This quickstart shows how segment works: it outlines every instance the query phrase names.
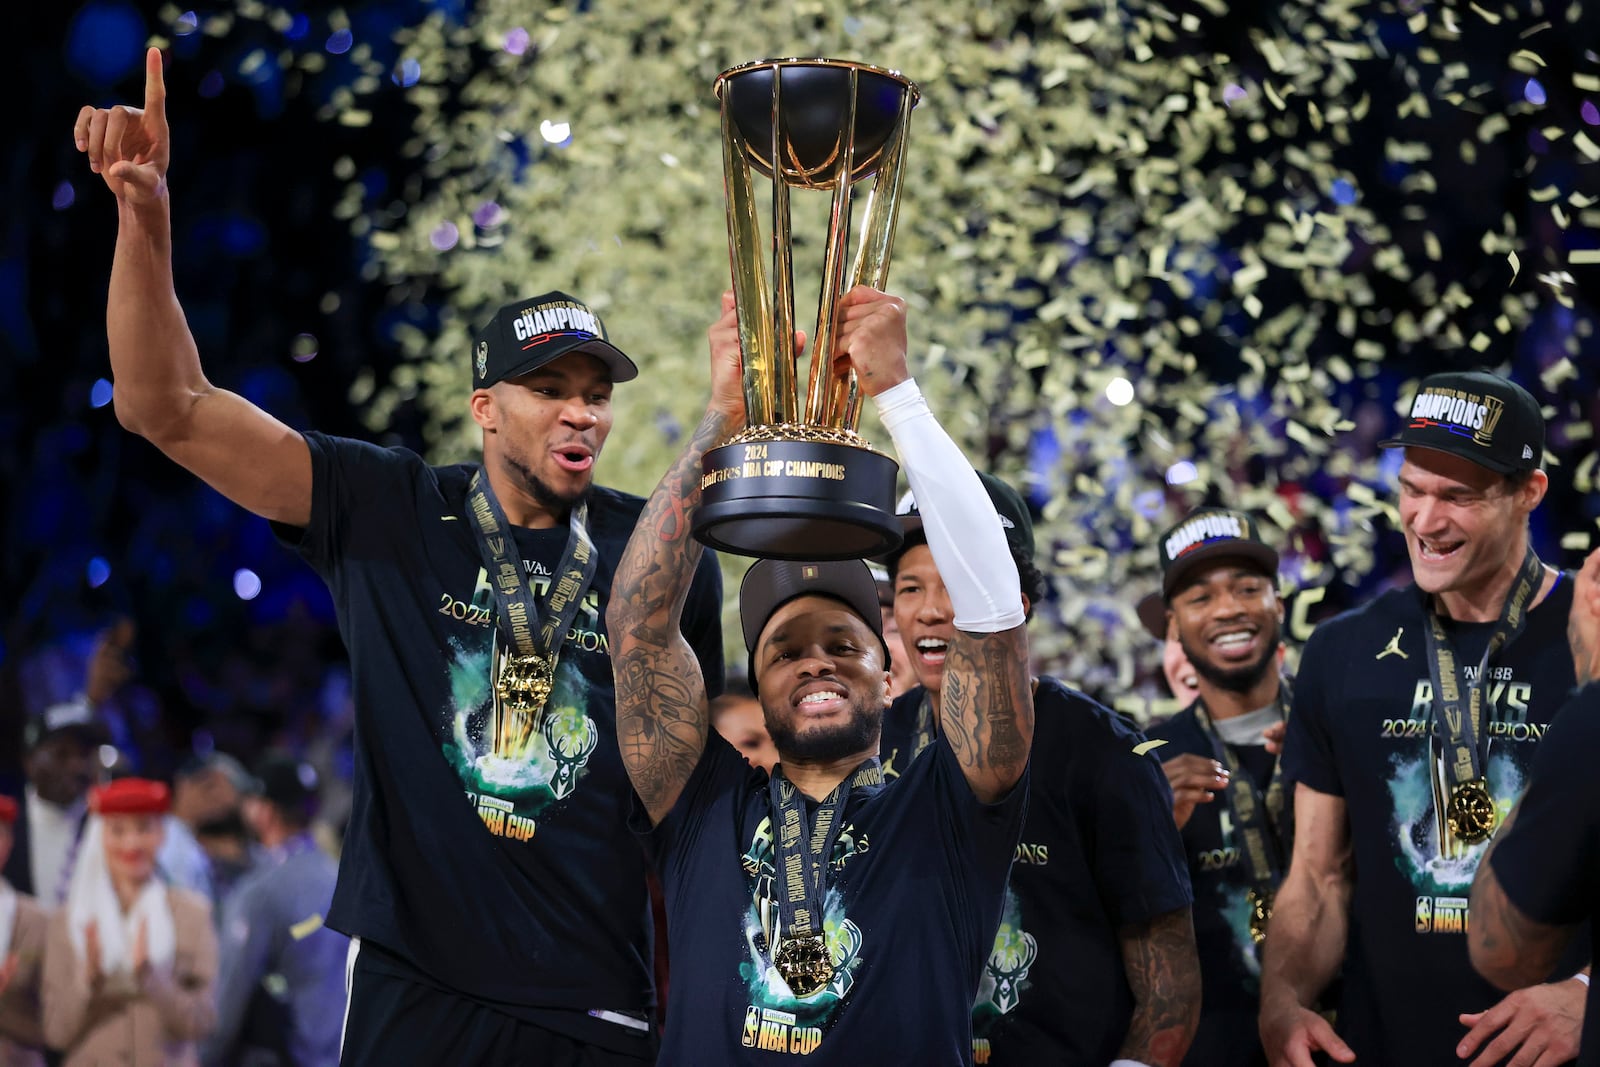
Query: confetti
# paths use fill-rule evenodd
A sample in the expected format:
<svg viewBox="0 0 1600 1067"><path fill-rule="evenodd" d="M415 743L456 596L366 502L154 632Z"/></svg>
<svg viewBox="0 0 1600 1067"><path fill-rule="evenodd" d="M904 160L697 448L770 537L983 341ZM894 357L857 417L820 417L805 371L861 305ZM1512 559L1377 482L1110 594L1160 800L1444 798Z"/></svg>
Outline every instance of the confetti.
<svg viewBox="0 0 1600 1067"><path fill-rule="evenodd" d="M1055 588L1031 634L1040 666L1094 691L1127 683L1159 653L1130 617L1132 601L1157 584L1154 533L1209 493L1269 517L1281 535L1329 545L1323 577L1363 575L1394 506L1375 457L1343 450L1389 361L1424 353L1480 364L1511 349L1541 307L1572 302L1589 252L1532 243L1525 230L1600 229L1598 190L1541 164L1528 140L1559 147L1561 160L1600 161L1570 96L1600 89L1589 68L1568 76L1559 12L1525 13L1508 4L1283 4L1264 20L1211 0L1175 12L1165 3L1005 0L975 6L908 0L889 15L860 0L549 5L483 0L458 22L435 12L387 42L362 41L343 13L324 15L299 55L281 53L284 3L236 0L233 13L203 18L206 35L240 37L250 21L272 36L243 42L320 89L326 122L361 127L390 99L416 112L404 152L421 177L377 201L363 187L369 161L339 160L339 215L368 245L372 276L439 302L438 329L401 334L407 374L362 378L354 397L376 429L403 403L423 413L431 458L450 462L479 449L460 364L476 324L531 283L583 294L640 364L642 388L619 386L604 474L618 489L648 493L674 446L656 427L692 423L705 390L704 339L728 262L715 78L719 70L763 55L851 53L919 81L889 287L908 299L912 364L941 419L967 450L1044 502L1038 538ZM1491 187L1507 169L1521 175L1524 217L1440 210L1441 201ZM817 195L796 190L796 280L802 304L820 276L819 230L803 229ZM1381 145L1383 167L1352 172L1352 148ZM1462 43L1484 35L1504 42L1487 65ZM1252 24L1219 51L1216 19ZM396 55L416 61L416 84L393 82ZM1539 109L1525 90L1537 71L1551 103ZM617 71L651 92L618 91ZM1471 217L1471 230L1446 230L1445 218ZM869 414L865 437L886 439ZM323 51L336 33L345 55Z"/></svg>

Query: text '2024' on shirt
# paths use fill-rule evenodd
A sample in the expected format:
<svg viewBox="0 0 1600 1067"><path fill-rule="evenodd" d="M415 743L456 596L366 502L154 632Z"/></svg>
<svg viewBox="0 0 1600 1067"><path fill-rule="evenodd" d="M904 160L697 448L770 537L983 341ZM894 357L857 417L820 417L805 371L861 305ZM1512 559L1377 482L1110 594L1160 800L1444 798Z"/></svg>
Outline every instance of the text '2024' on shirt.
<svg viewBox="0 0 1600 1067"><path fill-rule="evenodd" d="M1457 1016L1485 1011L1505 995L1477 975L1468 958L1466 935L1470 886L1487 844L1456 841L1441 818L1450 787L1435 726L1427 644L1427 598L1415 585L1391 591L1318 627L1301 656L1283 757L1285 775L1315 791L1345 799L1354 864L1350 926L1337 1013L1339 1031L1365 1066L1455 1063L1454 1049L1466 1032ZM1488 785L1502 821L1526 784L1530 766L1576 678L1564 630L1572 598L1572 575L1563 572L1551 592L1528 612L1525 630L1490 662L1485 694L1491 704L1483 737ZM1458 658L1474 675L1494 625L1452 623L1447 631Z"/></svg>
<svg viewBox="0 0 1600 1067"><path fill-rule="evenodd" d="M496 750L489 728L496 605L466 508L471 466L431 466L409 451L312 433L313 511L306 529L276 528L328 582L352 664L357 740L352 809L329 926L377 943L427 981L587 1040L628 1050L640 1044L640 1029L591 1020L591 1010L648 1017L654 1004L645 856L626 826L632 792L617 750L613 682L604 615L615 567L643 505L640 499L597 487L590 492L588 526L600 562L562 648L554 686L538 727ZM713 693L721 691L720 577L713 553L706 552L689 596L683 624ZM568 529L563 525L547 530L513 529L531 585L542 596L566 546Z"/></svg>

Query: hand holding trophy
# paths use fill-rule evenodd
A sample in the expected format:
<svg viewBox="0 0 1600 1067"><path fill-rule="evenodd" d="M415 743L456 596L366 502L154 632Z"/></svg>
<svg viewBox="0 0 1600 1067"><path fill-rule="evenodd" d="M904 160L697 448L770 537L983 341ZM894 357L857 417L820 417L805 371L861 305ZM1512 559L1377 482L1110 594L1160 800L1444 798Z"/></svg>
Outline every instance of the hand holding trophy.
<svg viewBox="0 0 1600 1067"><path fill-rule="evenodd" d="M886 284L910 113L919 96L916 86L896 73L858 63L817 59L760 61L733 68L719 75L727 212L747 425L733 440L705 454L701 499L693 534L708 545L739 554L793 560L862 558L892 550L900 541L900 525L894 514L896 464L858 436L861 388L854 371L834 366L850 305L877 331L896 313L903 332L904 305L877 292ZM800 386L793 283L790 196L792 188L824 190L832 194L817 315L804 396ZM755 198L752 168L771 179L770 278ZM864 209L853 262L847 267L855 186L869 177L875 179Z"/></svg>

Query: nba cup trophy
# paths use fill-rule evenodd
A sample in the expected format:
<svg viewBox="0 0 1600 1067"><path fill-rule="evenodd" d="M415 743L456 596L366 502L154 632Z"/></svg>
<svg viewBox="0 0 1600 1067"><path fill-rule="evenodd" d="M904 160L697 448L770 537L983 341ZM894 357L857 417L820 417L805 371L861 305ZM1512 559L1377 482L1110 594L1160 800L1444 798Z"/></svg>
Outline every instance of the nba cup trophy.
<svg viewBox="0 0 1600 1067"><path fill-rule="evenodd" d="M896 464L857 435L861 404L854 372L840 376L833 365L839 297L859 283L883 290L887 278L910 114L919 96L916 86L897 73L853 62L791 59L760 61L728 69L718 77L730 252L743 364L743 389L748 415L746 430L704 456L701 499L693 534L713 547L745 555L794 560L862 558L891 551L900 542L900 526L894 515ZM790 189L822 190L831 194L816 326L811 336L809 370L803 396L796 352ZM771 225L764 244L751 169L771 179ZM874 177L863 211L853 262L848 266L855 185ZM770 275L763 257L771 247Z"/></svg>

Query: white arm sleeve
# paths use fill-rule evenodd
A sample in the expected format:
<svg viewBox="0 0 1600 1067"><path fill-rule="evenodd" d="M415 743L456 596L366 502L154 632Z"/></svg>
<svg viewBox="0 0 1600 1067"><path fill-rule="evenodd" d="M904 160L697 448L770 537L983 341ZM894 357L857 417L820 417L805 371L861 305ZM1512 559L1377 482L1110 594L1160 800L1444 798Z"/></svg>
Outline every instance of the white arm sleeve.
<svg viewBox="0 0 1600 1067"><path fill-rule="evenodd" d="M932 414L915 381L908 379L873 397L884 426L891 435L920 512L927 541L952 604L955 628L967 633L994 633L1014 628L1025 622L1020 580L1000 519L970 462Z"/></svg>

